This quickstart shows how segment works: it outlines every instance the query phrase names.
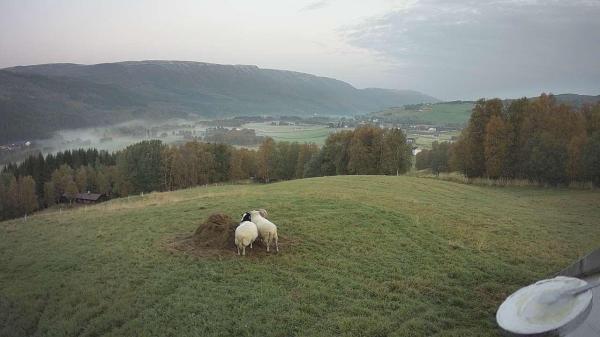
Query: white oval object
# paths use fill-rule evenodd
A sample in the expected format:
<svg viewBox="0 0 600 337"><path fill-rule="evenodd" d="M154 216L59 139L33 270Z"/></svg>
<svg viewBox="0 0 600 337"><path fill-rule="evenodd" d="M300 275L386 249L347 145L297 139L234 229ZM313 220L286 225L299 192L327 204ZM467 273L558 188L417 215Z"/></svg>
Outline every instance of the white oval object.
<svg viewBox="0 0 600 337"><path fill-rule="evenodd" d="M562 296L558 301L551 303L546 303L545 298L554 293L559 293L586 285L586 281L571 277L558 276L552 279L546 279L520 289L511 295L501 304L496 315L497 322L501 328L509 332L522 335L544 333L559 329L582 315L590 305L592 300L592 292L589 290L575 296Z"/></svg>

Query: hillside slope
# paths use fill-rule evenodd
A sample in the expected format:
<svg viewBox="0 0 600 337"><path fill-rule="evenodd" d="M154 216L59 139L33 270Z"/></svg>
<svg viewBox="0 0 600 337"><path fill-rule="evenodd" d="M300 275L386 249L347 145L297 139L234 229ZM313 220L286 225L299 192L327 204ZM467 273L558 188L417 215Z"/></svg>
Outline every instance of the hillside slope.
<svg viewBox="0 0 600 337"><path fill-rule="evenodd" d="M82 126L78 121L69 122L69 113L54 105L48 105L44 111L38 111L40 106L45 106L44 96L61 96L74 78L84 87L102 85L120 93L128 93L131 100L136 102L133 108L139 110L139 117L185 117L189 115L199 115L205 117L223 117L235 115L288 115L339 114L350 115L378 110L386 107L425 102L436 102L435 98L417 92L380 89L357 89L347 83L338 80L297 72L267 69L244 65L224 65L194 62L172 61L139 61L89 65L67 64L53 64L8 68L0 71L4 77L0 84L0 118L15 119L22 113L40 116L46 114L55 115L68 123L64 127ZM75 105L84 105L89 112L80 117L89 126L100 125L106 121L101 118L93 119L94 112L104 107L77 101L70 105L71 100L56 101L64 106ZM95 93L100 101L111 101L116 94L112 92ZM47 79L41 98L34 94L40 91L38 80L41 76ZM117 122L122 121L117 109L110 109L111 113L119 115L110 121ZM9 90L18 80L20 92L16 93ZM23 77L11 78L10 75L36 75L39 77ZM19 129L23 137L34 133L24 133L25 129ZM8 140L8 136L0 135L0 142Z"/></svg>
<svg viewBox="0 0 600 337"><path fill-rule="evenodd" d="M559 94L554 96L558 102L564 103L569 105L578 107L584 104L595 104L600 102L600 95L593 96L593 95L568 94L567 94Z"/></svg>
<svg viewBox="0 0 600 337"><path fill-rule="evenodd" d="M267 185L245 185L202 188L133 197L69 211L37 214L26 220L0 222L0 335L23 336L52 334L56 335L231 336L490 336L499 335L493 316L503 298L519 287L551 275L599 244L600 193L559 189L509 188L487 188L412 177L342 176L291 181ZM165 245L177 235L191 233L211 212L224 212L236 218L247 209L265 207L288 243L277 256L252 253L246 258L238 258L232 251L218 258L197 258L167 249Z"/></svg>
<svg viewBox="0 0 600 337"><path fill-rule="evenodd" d="M139 95L119 87L95 83L74 78L52 78L44 76L29 74L22 74L5 71L0 71L0 133L0 143L21 140L33 137L42 138L50 136L52 131L68 127L73 128L107 124L121 122L141 117L145 113L142 109L146 108L144 101Z"/></svg>

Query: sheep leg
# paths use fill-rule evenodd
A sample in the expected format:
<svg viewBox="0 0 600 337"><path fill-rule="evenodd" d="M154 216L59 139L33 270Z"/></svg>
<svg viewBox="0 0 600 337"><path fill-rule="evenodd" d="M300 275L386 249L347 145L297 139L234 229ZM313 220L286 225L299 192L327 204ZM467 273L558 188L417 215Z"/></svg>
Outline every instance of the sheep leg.
<svg viewBox="0 0 600 337"><path fill-rule="evenodd" d="M243 246L242 249L242 255L245 256L245 246Z"/></svg>
<svg viewBox="0 0 600 337"><path fill-rule="evenodd" d="M240 255L240 249L238 245L237 248L237 254Z"/></svg>
<svg viewBox="0 0 600 337"><path fill-rule="evenodd" d="M278 238L279 237L275 236L275 240L276 252L279 252L278 247Z"/></svg>
<svg viewBox="0 0 600 337"><path fill-rule="evenodd" d="M270 232L267 238L266 237L267 252L271 251L270 250L271 235Z"/></svg>
<svg viewBox="0 0 600 337"><path fill-rule="evenodd" d="M252 249L253 248L252 243L251 241L250 243L250 248Z"/></svg>

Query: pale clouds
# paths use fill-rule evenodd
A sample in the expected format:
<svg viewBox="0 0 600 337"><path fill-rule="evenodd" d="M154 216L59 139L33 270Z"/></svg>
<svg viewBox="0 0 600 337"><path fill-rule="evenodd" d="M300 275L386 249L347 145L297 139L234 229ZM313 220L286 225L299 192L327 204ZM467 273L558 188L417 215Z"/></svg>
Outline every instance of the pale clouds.
<svg viewBox="0 0 600 337"><path fill-rule="evenodd" d="M302 8L301 11L308 11L317 10L323 8L327 6L329 2L328 0L319 0L321 1L317 1L310 3Z"/></svg>
<svg viewBox="0 0 600 337"><path fill-rule="evenodd" d="M442 97L462 97L531 95L543 91L565 92L572 91L600 94L600 1L518 1L514 0L480 1L458 1L424 0L404 9L392 11L381 16L371 18L359 24L344 28L343 33L351 45L375 52L393 67L398 77L397 85L413 86Z"/></svg>
<svg viewBox="0 0 600 337"><path fill-rule="evenodd" d="M368 1L330 0L214 0L97 0L0 0L0 68L17 65L58 62L91 63L152 59L186 60L234 64L253 64L266 68L288 69L341 79L359 87L383 87L418 90L444 99L475 98L482 96L534 95L542 91L600 93L600 1L571 0L567 1L469 0L448 1L436 0L372 0Z"/></svg>

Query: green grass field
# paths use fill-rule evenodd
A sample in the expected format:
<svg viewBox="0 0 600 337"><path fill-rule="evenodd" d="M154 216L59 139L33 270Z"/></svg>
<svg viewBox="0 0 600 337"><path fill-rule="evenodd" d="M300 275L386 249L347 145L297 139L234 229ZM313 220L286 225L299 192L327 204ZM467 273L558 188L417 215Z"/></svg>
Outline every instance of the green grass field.
<svg viewBox="0 0 600 337"><path fill-rule="evenodd" d="M340 130L329 128L324 125L304 125L282 126L272 126L269 121L265 123L249 123L242 126L246 128L255 129L258 136L267 136L272 138L276 141L283 141L305 143L314 143L320 145L324 144L329 134Z"/></svg>
<svg viewBox="0 0 600 337"><path fill-rule="evenodd" d="M465 124L470 117L474 103L467 102L457 103L453 102L451 103L447 102L445 103L437 103L430 106L431 110L420 111L401 108L391 108L378 112L374 113L375 115L398 118L406 122L441 125L445 125L449 124L454 125L458 125Z"/></svg>
<svg viewBox="0 0 600 337"><path fill-rule="evenodd" d="M490 188L415 177L341 176L291 181L267 185L233 185L149 194L68 211L39 213L26 220L0 222L0 336L450 336L499 336L494 317L497 307L509 293L536 280L549 277L600 243L600 193L594 191L532 188ZM243 259L229 252L219 257L199 258L165 248L175 236L190 233L212 212L224 212L236 218L246 209L266 207L286 242L278 255L251 254Z"/></svg>
<svg viewBox="0 0 600 337"><path fill-rule="evenodd" d="M408 138L415 138L415 145L422 149L432 149L432 143L436 141L441 142L447 141L451 141L452 137L454 136L458 137L462 131L453 131L443 132L438 135L440 136L436 136L433 134L428 134L413 132L410 130L408 130L407 135Z"/></svg>

